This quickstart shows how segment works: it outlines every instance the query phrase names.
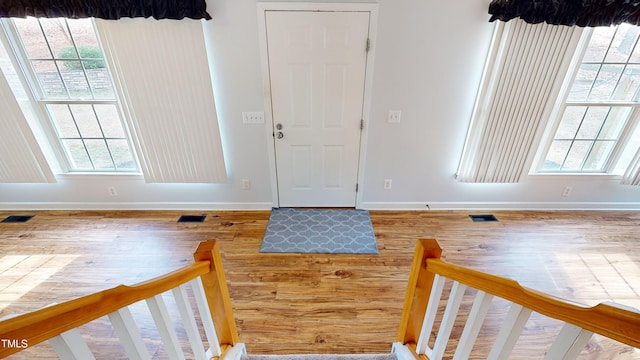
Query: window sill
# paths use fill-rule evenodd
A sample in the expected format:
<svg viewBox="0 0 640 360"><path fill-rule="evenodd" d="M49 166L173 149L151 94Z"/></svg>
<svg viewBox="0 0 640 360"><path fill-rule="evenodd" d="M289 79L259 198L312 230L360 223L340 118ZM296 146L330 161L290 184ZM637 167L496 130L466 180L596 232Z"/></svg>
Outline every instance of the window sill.
<svg viewBox="0 0 640 360"><path fill-rule="evenodd" d="M551 173L539 172L537 173L532 173L528 175L531 178L549 178L558 177L556 178L564 177L577 178L575 177L586 178L591 178L595 179L595 178L603 180L620 180L623 176L618 174L604 173Z"/></svg>
<svg viewBox="0 0 640 360"><path fill-rule="evenodd" d="M66 173L60 173L55 175L57 179L73 178L84 177L91 177L93 178L101 176L109 177L113 178L114 177L121 177L131 179L131 178L140 179L144 179L142 173L138 172L68 172Z"/></svg>

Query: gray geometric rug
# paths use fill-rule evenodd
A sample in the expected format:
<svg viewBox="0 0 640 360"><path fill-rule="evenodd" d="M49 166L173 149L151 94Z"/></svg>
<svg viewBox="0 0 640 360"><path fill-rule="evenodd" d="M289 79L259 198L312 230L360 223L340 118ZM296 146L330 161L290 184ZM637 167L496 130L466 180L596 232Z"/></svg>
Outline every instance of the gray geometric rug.
<svg viewBox="0 0 640 360"><path fill-rule="evenodd" d="M367 210L350 210L274 208L272 210L260 251L267 253L335 253L358 254L378 254L378 249L369 214Z"/></svg>

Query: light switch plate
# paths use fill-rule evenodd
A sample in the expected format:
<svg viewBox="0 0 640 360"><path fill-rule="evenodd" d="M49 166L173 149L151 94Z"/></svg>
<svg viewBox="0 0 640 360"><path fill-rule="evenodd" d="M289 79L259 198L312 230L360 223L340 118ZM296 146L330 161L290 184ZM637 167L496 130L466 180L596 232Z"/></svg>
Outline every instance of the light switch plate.
<svg viewBox="0 0 640 360"><path fill-rule="evenodd" d="M264 112L243 112L242 115L244 124L264 124L265 122L264 116Z"/></svg>

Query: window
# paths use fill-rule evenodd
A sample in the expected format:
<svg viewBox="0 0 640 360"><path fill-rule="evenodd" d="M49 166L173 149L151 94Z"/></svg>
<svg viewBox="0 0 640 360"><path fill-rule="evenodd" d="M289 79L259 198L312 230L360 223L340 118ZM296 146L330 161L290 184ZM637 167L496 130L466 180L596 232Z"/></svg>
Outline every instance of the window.
<svg viewBox="0 0 640 360"><path fill-rule="evenodd" d="M555 134L545 150L547 154L539 167L540 172L561 173L611 173L622 174L637 150L640 143L640 131L635 131L640 111L640 46L639 41L640 27L623 24L616 27L597 27L593 31L577 69L565 94L566 100L559 108Z"/></svg>
<svg viewBox="0 0 640 360"><path fill-rule="evenodd" d="M5 27L32 93L41 113L46 115L50 121L51 132L58 138L60 153L65 155L63 161L69 171L124 172L137 172L137 166L130 143L125 130L110 74L91 19L45 19L27 18L25 19L11 19L5 23Z"/></svg>

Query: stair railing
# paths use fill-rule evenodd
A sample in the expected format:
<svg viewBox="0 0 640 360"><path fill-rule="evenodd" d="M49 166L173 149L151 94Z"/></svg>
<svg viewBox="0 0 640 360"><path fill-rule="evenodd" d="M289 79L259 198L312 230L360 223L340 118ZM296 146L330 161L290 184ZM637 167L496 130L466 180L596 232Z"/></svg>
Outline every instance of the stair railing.
<svg viewBox="0 0 640 360"><path fill-rule="evenodd" d="M502 298L512 303L486 359L508 359L531 313L535 312L565 323L546 353L545 359L575 359L595 333L636 348L640 347L640 312L633 308L625 308L617 304L601 304L589 307L566 301L523 287L515 281L451 264L441 259L442 250L435 239L418 240L411 272L400 326L394 351L400 359L426 358L432 360L442 359L450 341L449 352L455 348L453 360L469 358L493 298ZM459 312L461 301L467 287L478 289L469 313ZM451 337L456 318L466 316L466 322L463 329ZM440 306L446 278L452 282L446 305ZM439 327L433 328L440 307Z"/></svg>
<svg viewBox="0 0 640 360"><path fill-rule="evenodd" d="M213 357L232 359L244 352L244 346L239 341L218 244L214 240L200 243L195 253L193 264L159 277L131 286L122 285L60 304L53 305L27 314L16 316L0 322L0 358L10 355L47 340L61 359L95 359L77 328L106 315L110 321L129 359L151 359L129 307L133 304L145 300L169 358L174 359L185 359L184 353L162 294L171 290L187 337L182 343L188 343L195 359L209 359ZM198 310L201 327L199 327L193 309ZM188 285L192 288L193 299L187 297ZM205 343L210 347L205 349Z"/></svg>

